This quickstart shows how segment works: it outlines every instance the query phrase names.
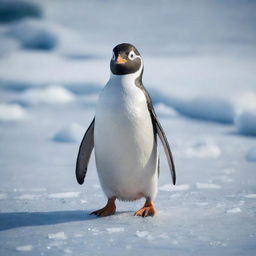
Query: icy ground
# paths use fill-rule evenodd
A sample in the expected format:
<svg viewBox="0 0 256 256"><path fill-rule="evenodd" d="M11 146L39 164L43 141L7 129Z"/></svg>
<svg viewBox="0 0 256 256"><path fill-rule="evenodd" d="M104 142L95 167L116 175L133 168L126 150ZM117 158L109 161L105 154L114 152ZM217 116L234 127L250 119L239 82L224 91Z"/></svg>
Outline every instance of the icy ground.
<svg viewBox="0 0 256 256"><path fill-rule="evenodd" d="M0 255L54 255L82 255L173 255L177 256L220 255L256 255L256 249L256 127L255 40L255 3L234 1L231 7L228 1L204 2L192 1L188 5L182 1L160 1L162 5L147 2L148 9L144 12L145 2L123 5L114 1L105 2L99 1L56 1L40 1L40 8L31 6L11 22L0 24ZM108 79L111 50L115 43L129 41L137 45L144 58L145 66L144 84L148 88L155 103L155 107L171 145L177 170L177 185L173 187L164 154L161 148L161 168L158 194L155 204L158 214L153 218L134 217L133 213L143 205L143 200L132 202L117 202L117 213L112 217L100 218L88 215L92 211L104 206L106 199L99 185L93 156L92 156L84 186L78 185L75 179L75 162L80 140L93 117L99 92ZM122 36L116 20L122 20L126 26L130 24L131 28ZM135 15L133 21L122 19L124 9L128 14L142 14L142 21ZM24 14L30 17L15 20ZM158 18L152 23L152 15ZM141 31L145 32L143 37L139 36ZM38 17L39 9L43 14ZM117 18L111 19L110 14Z"/></svg>

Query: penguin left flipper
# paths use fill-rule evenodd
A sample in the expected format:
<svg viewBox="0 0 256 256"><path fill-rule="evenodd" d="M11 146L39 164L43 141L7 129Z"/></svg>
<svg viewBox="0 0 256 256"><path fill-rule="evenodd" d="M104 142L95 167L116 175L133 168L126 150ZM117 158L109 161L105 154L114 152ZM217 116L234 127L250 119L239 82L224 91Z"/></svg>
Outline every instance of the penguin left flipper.
<svg viewBox="0 0 256 256"><path fill-rule="evenodd" d="M158 135L162 143L166 156L168 162L172 177L172 181L175 186L176 183L176 176L175 167L171 151L167 138L163 129L158 119L152 105L151 108L149 104L149 109L151 116L152 122L154 126L155 131Z"/></svg>
<svg viewBox="0 0 256 256"><path fill-rule="evenodd" d="M137 79L136 84L143 92L146 98L148 109L150 113L151 118L155 133L157 133L160 139L164 149L168 163L171 173L172 177L172 181L175 186L176 182L176 175L174 162L169 144L167 138L163 129L159 121L155 112L151 98L149 94L143 85L141 79Z"/></svg>
<svg viewBox="0 0 256 256"><path fill-rule="evenodd" d="M94 147L94 132L95 118L94 118L91 123L86 132L80 145L78 154L77 158L76 167L76 177L79 184L82 185L87 172L87 168L92 151Z"/></svg>

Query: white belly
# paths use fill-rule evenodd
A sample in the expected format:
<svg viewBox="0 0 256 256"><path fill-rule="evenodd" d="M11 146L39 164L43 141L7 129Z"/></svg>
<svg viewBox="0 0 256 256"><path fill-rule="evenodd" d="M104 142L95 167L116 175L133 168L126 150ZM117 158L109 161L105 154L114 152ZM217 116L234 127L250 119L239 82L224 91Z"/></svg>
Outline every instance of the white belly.
<svg viewBox="0 0 256 256"><path fill-rule="evenodd" d="M158 161L156 140L155 140L151 118L147 106L145 97L142 91L133 84L110 81L102 92L97 106L94 132L96 163L98 174L102 188L108 198L115 196L120 199L125 200L134 200L143 197L149 197L153 199L156 195L157 181L157 167Z"/></svg>

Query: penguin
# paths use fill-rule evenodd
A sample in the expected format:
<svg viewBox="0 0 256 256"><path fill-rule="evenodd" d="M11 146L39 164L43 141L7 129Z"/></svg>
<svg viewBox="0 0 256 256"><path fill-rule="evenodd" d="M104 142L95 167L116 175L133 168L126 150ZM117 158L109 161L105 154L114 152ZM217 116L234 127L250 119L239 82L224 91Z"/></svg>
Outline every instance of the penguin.
<svg viewBox="0 0 256 256"><path fill-rule="evenodd" d="M116 199L127 201L137 200L141 198L145 198L145 203L143 207L134 213L135 216L147 217L156 215L156 211L153 203L157 193L157 189L159 172L159 160L157 144L157 136L159 137L164 149L171 173L173 185L176 181L176 175L174 163L168 140L155 112L150 95L143 85L142 78L144 67L142 58L138 50L131 44L125 42L114 47L110 64L111 74L109 80L101 92L96 107L96 114L85 134L82 140L77 157L76 168L76 177L79 184L83 184L87 172L87 168L92 150L95 149L95 157L97 172L102 189L108 199L106 206L91 213L102 217L111 215L116 212Z"/></svg>

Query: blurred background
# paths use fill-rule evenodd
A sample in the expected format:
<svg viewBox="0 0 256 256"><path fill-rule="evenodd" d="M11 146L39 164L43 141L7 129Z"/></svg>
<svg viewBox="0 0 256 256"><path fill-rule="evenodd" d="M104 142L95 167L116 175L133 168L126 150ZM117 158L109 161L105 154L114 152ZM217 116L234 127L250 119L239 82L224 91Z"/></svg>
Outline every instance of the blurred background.
<svg viewBox="0 0 256 256"><path fill-rule="evenodd" d="M25 251L29 255L87 255L95 255L95 247L99 255L109 252L113 255L130 255L132 250L145 253L167 255L174 250L176 255L218 255L255 255L256 141L256 0L191 0L126 1L116 0L0 0L0 255L16 255ZM82 136L93 118L99 93L108 80L110 74L109 65L113 47L124 42L134 44L142 55L145 67L143 81L153 100L156 111L169 139L177 170L177 187L170 186L171 178L163 152L160 147L161 169L159 184L159 193L155 204L160 213L152 223L132 218L132 212L138 209L143 202L118 203L119 214L106 220L99 220L88 216L89 212L103 206L106 199L99 185L93 155L84 187L77 184L74 173L76 157Z"/></svg>

